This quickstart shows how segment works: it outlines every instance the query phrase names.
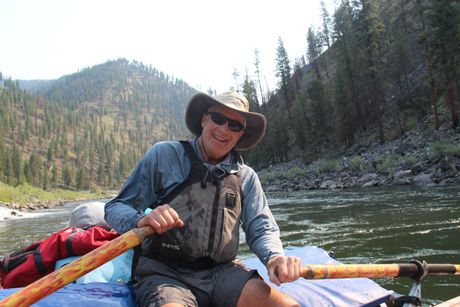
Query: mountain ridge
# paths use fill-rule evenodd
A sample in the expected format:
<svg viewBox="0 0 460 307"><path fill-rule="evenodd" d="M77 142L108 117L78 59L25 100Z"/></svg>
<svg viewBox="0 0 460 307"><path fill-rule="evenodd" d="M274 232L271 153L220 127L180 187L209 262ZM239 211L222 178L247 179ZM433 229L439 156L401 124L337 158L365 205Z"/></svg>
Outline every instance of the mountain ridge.
<svg viewBox="0 0 460 307"><path fill-rule="evenodd" d="M14 186L25 182L46 188L57 186L80 189L102 186L112 188L117 188L137 163L148 147L158 140L184 138L189 136L183 120L185 106L188 100L197 91L181 80L171 77L160 71L136 61L129 62L125 59L112 60L51 81L28 83L36 89L32 93L20 87L21 82L6 79L0 88L1 124L0 152L2 161L0 171L1 180Z"/></svg>

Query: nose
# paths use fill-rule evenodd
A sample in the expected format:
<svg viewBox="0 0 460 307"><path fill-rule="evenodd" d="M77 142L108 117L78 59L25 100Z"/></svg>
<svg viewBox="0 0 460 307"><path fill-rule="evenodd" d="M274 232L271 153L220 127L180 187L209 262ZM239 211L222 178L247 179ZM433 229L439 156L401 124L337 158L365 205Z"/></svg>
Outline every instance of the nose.
<svg viewBox="0 0 460 307"><path fill-rule="evenodd" d="M222 125L219 126L220 131L225 131L226 133L230 133L232 132L229 127L228 125L229 125L228 121L226 122Z"/></svg>

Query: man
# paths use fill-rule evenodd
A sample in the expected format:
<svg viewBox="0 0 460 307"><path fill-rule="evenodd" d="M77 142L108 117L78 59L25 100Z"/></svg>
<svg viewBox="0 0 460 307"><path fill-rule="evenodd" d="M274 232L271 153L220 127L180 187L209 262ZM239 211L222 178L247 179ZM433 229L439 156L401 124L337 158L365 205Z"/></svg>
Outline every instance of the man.
<svg viewBox="0 0 460 307"><path fill-rule="evenodd" d="M240 222L246 236L246 241L251 249L267 267L271 281L277 285L298 279L301 263L299 258L285 256L279 236L279 230L269 208L258 178L254 170L245 164L237 151L244 151L256 145L265 134L266 120L262 114L249 112L249 104L245 97L235 92L226 92L214 98L202 93L193 96L188 103L185 118L187 127L197 137L189 142L158 142L148 151L116 197L105 206L105 218L114 229L123 233L135 227L151 226L157 233L143 242L134 274L136 297L140 306L294 306L299 305L293 299L270 287L254 271L245 269L234 261L238 247ZM146 214L145 208L154 209Z"/></svg>

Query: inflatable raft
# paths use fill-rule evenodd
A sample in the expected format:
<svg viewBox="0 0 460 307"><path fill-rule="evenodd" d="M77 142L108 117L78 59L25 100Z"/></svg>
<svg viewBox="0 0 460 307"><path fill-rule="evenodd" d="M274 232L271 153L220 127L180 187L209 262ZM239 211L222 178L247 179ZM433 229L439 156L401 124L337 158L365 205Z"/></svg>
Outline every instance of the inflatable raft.
<svg viewBox="0 0 460 307"><path fill-rule="evenodd" d="M87 307L120 306L136 306L132 288L125 283L129 280L130 275L132 251L129 251L96 269L63 288L44 298L33 305L42 307L49 306L83 306ZM302 278L294 282L282 284L278 289L294 298L303 306L377 306L388 301L393 292L386 290L370 279L364 278L333 279L321 280L306 280ZM299 248L287 249L285 254L299 256L304 264L337 264L338 262L329 256L327 252L319 248L309 246ZM257 258L242 260L248 267L256 269L263 278L268 282L268 276L265 267ZM0 290L0 300L19 290L19 288ZM57 269L74 259L68 258L57 262Z"/></svg>

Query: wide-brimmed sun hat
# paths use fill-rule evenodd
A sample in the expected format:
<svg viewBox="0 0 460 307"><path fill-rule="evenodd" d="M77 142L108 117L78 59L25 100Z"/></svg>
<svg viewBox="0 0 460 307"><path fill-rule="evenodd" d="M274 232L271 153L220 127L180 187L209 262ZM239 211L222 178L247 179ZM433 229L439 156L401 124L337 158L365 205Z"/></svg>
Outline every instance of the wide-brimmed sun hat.
<svg viewBox="0 0 460 307"><path fill-rule="evenodd" d="M185 117L186 124L188 128L193 134L197 136L201 135L202 131L201 121L204 114L212 107L216 105L220 105L235 110L244 116L246 121L246 127L242 136L234 148L241 151L247 150L255 146L263 137L265 135L267 123L265 117L259 113L249 111L249 104L247 100L243 95L233 91L228 91L219 95L212 97L204 93L199 93L195 95L190 99L186 110Z"/></svg>

